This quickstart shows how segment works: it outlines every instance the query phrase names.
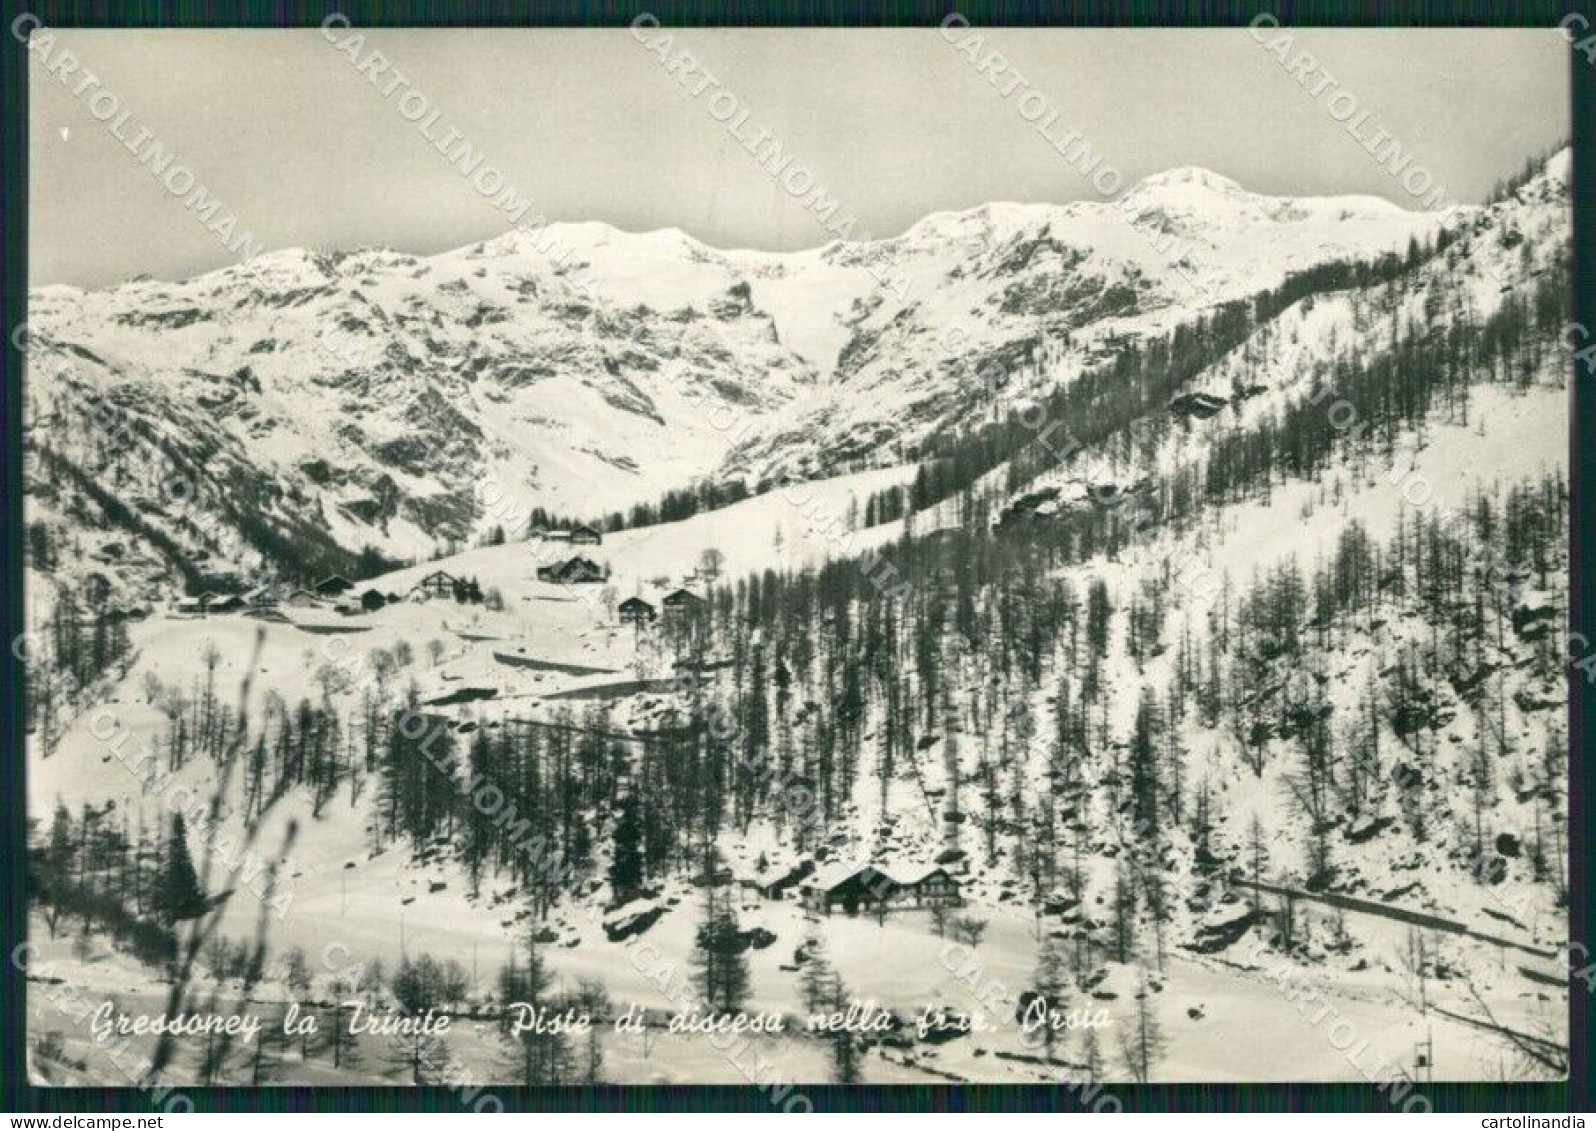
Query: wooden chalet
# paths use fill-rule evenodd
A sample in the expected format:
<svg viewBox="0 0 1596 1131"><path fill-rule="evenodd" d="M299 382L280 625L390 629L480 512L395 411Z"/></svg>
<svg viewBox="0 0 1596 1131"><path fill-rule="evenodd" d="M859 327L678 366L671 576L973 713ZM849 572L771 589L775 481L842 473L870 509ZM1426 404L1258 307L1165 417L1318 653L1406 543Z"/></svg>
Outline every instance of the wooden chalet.
<svg viewBox="0 0 1596 1131"><path fill-rule="evenodd" d="M743 886L754 889L763 899L778 900L785 898L787 892L796 888L816 871L814 861L806 857L790 867L764 868L742 879Z"/></svg>
<svg viewBox="0 0 1596 1131"><path fill-rule="evenodd" d="M609 575L606 569L590 559L577 555L562 562L537 568L537 576L538 580L564 584L601 582Z"/></svg>
<svg viewBox="0 0 1596 1131"><path fill-rule="evenodd" d="M650 623L656 619L656 611L652 605L638 597L634 596L620 603L617 609L621 623L639 625Z"/></svg>
<svg viewBox="0 0 1596 1131"><path fill-rule="evenodd" d="M807 909L828 915L839 909L850 915L880 911L888 908L897 885L890 875L871 865L855 865L829 868L818 872L802 886L802 903Z"/></svg>
<svg viewBox="0 0 1596 1131"><path fill-rule="evenodd" d="M440 597L452 598L455 594L456 579L445 571L435 570L422 578L411 590L411 594L427 598Z"/></svg>
<svg viewBox="0 0 1596 1131"><path fill-rule="evenodd" d="M579 525L572 528L569 533L569 539L572 544L591 545L598 545L602 543L602 534L598 529L587 525Z"/></svg>
<svg viewBox="0 0 1596 1131"><path fill-rule="evenodd" d="M335 597L340 596L354 587L354 582L339 574L333 574L317 582L314 588L317 594L324 597Z"/></svg>
<svg viewBox="0 0 1596 1131"><path fill-rule="evenodd" d="M360 601L363 612L373 612L379 610L387 604L387 597L380 591L374 588L369 588L361 594Z"/></svg>
<svg viewBox="0 0 1596 1131"><path fill-rule="evenodd" d="M963 906L962 893L957 880L943 867L930 867L901 882L875 866L867 864L838 867L818 873L802 886L802 903L810 910L826 914L838 909L850 914Z"/></svg>
<svg viewBox="0 0 1596 1131"><path fill-rule="evenodd" d="M943 867L935 866L913 875L900 884L900 906L911 906L917 908L927 908L941 906L961 907L963 903L961 890L957 879Z"/></svg>
<svg viewBox="0 0 1596 1131"><path fill-rule="evenodd" d="M707 603L705 599L685 589L678 589L662 599L662 605L667 617L697 614L705 608Z"/></svg>

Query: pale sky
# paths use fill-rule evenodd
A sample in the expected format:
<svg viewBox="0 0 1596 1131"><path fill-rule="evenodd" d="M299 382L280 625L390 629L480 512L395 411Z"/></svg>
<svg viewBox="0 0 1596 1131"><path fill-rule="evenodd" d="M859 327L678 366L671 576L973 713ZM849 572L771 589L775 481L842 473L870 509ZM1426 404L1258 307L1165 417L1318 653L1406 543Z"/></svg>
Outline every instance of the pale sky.
<svg viewBox="0 0 1596 1131"><path fill-rule="evenodd" d="M510 224L319 31L134 32L95 29L57 34L132 114L124 133L147 127L252 234L260 248L384 245L423 255L501 234ZM600 220L631 231L678 227L714 246L795 249L827 243L833 236L775 181L627 29L526 31L381 30L369 32L363 53L379 49L522 195L553 220ZM1097 193L936 30L685 30L672 33L750 113L749 125L768 129L870 235L894 236L925 214L995 201L1064 202ZM1042 96L1062 124L1080 130L1128 183L1175 165L1202 165L1268 194L1370 193L1418 207L1310 94L1243 30L1002 30L985 34ZM1477 202L1496 180L1569 135L1568 46L1553 30L1308 30L1293 33L1364 109L1432 171L1454 201ZM140 274L181 278L236 261L90 111L34 58L30 91L30 282L102 286Z"/></svg>

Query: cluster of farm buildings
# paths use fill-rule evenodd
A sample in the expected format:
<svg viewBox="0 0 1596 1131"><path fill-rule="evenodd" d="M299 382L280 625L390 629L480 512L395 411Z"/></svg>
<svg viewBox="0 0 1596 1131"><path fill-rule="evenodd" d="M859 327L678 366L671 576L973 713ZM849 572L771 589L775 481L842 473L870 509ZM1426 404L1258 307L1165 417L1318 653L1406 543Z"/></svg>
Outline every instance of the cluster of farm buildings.
<svg viewBox="0 0 1596 1131"><path fill-rule="evenodd" d="M340 574L328 575L307 588L296 588L285 592L278 586L264 585L237 592L207 591L178 602L175 608L179 613L206 614L276 610L280 607L311 608L330 606L335 611L348 615L376 610L407 599L421 601L440 597L460 600L481 599L475 581L459 578L437 569L424 577L403 594L371 587L356 595L357 583Z"/></svg>
<svg viewBox="0 0 1596 1131"><path fill-rule="evenodd" d="M892 911L959 907L964 903L959 882L946 868L939 866L922 867L903 878L896 878L874 864L833 864L817 871L813 861L806 858L788 869L763 869L741 880L741 884L767 899L783 899L793 890L806 910L828 915L838 911L849 915L882 913Z"/></svg>
<svg viewBox="0 0 1596 1131"><path fill-rule="evenodd" d="M452 598L460 602L483 599L475 580L456 577L441 569L428 573L403 593L369 587L356 595L357 583L340 574L331 574L309 586L283 591L281 587L266 584L245 590L212 589L178 601L174 609L179 613L203 615L238 612L264 612L284 607L313 608L330 606L336 612L347 615L372 612L404 600L421 601ZM563 585L605 582L610 576L608 567L578 553L560 561L536 567L536 578L541 581ZM533 539L576 546L602 545L602 533L592 526L578 525L569 529L536 529L530 532ZM621 623L641 627L653 623L661 613L651 603L635 596L621 602L617 609ZM668 620L679 614L693 614L704 608L705 599L681 587L660 600L663 612Z"/></svg>

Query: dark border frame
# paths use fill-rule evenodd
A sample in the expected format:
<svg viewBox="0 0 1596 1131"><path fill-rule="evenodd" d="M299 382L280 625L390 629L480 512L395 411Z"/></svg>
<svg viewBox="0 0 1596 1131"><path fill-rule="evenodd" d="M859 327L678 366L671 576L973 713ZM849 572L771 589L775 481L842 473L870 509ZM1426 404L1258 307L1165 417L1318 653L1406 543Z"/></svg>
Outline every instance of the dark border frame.
<svg viewBox="0 0 1596 1131"><path fill-rule="evenodd" d="M366 26L465 27L621 27L645 9L669 26L933 27L956 8L978 26L1243 26L1257 13L1272 12L1284 26L1475 27L1553 27L1582 5L1550 0L1282 0L1273 4L1242 0L1059 0L893 0L780 0L751 4L656 0L624 5L613 0L455 0L344 0L337 2L150 0L12 0L6 4L6 24L25 11L57 27L313 27L334 11ZM25 47L6 30L0 68L0 228L4 242L0 273L6 338L27 319L28 76ZM1106 1086L1128 1111L1384 1111L1390 1108L1371 1085L1279 1084ZM817 1111L1082 1111L1076 1094L1062 1086L972 1084L937 1086L804 1086ZM159 1111L135 1088L32 1088L25 1073L25 983L9 959L0 965L0 1110L12 1112ZM0 690L0 727L7 755L0 787L4 882L0 913L6 955L24 936L27 918L21 665L7 646ZM1570 986L1570 1079L1545 1084L1435 1083L1425 1093L1438 1111L1592 1111L1588 1056L1591 993ZM771 1110L767 1094L751 1086L621 1086L533 1089L494 1085L508 1108L537 1111ZM447 1088L278 1087L183 1089L201 1111L468 1111ZM1596 244L1590 218L1596 195L1596 63L1571 51L1574 238L1573 309L1576 322L1596 328ZM1596 375L1575 372L1571 384L1569 626L1596 641L1590 512L1596 493L1596 460L1580 443L1596 418ZM21 511L21 353L7 345L0 374L0 491L5 523L0 591L7 642L23 627ZM1585 755L1586 721L1596 700L1596 686L1569 669L1570 938L1595 942L1583 846L1592 829L1588 804L1596 774ZM1586 10L1596 34L1596 0Z"/></svg>

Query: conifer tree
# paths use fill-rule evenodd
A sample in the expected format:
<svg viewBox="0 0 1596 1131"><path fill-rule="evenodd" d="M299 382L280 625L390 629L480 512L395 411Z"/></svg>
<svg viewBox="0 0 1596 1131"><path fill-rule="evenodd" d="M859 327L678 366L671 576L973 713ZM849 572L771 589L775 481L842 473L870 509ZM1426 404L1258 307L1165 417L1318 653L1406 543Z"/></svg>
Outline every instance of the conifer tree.
<svg viewBox="0 0 1596 1131"><path fill-rule="evenodd" d="M1153 991L1144 970L1135 999L1135 1013L1129 1025L1122 1027L1120 1035L1122 1056L1128 1072L1137 1083L1149 1083L1167 1045L1152 997Z"/></svg>
<svg viewBox="0 0 1596 1131"><path fill-rule="evenodd" d="M75 851L71 816L65 806L58 802L52 823L49 841L41 861L40 885L45 903L44 916L51 938L55 938L60 918L71 900Z"/></svg>
<svg viewBox="0 0 1596 1131"><path fill-rule="evenodd" d="M717 898L712 878L706 889L705 916L696 933L693 957L695 987L708 1010L720 1013L734 1013L740 1009L750 989L750 976L747 960L743 952L746 944L728 898Z"/></svg>
<svg viewBox="0 0 1596 1131"><path fill-rule="evenodd" d="M518 962L513 952L509 963L501 969L499 977L499 996L503 1010L501 1028L514 1047L516 1070L522 1084L529 1086L560 1084L569 1080L571 1054L564 1034L544 1031L538 1026L523 1026L519 1033L514 1032L511 1024L517 1017L552 1005L551 988L554 980L540 955L535 928L528 931L525 941L525 960Z"/></svg>
<svg viewBox="0 0 1596 1131"><path fill-rule="evenodd" d="M155 904L164 921L169 924L202 915L207 906L207 901L201 889L189 851L185 821L181 814L174 814L163 869L156 889Z"/></svg>
<svg viewBox="0 0 1596 1131"><path fill-rule="evenodd" d="M620 801L620 811L614 828L609 876L613 902L617 905L627 902L641 887L644 877L644 862L642 848L642 826L636 792L629 790Z"/></svg>

